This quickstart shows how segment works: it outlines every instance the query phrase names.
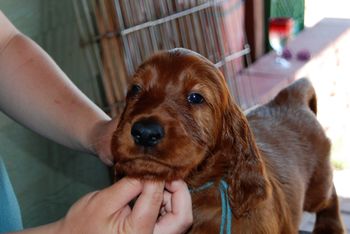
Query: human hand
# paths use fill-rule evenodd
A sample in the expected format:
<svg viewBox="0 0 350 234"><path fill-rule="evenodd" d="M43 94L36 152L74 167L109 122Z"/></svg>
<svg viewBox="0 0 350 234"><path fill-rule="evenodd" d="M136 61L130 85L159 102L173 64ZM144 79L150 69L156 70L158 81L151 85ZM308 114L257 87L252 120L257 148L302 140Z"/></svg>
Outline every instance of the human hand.
<svg viewBox="0 0 350 234"><path fill-rule="evenodd" d="M117 126L120 117L116 117L111 120L98 122L93 128L92 132L89 137L89 142L87 148L89 148L89 151L96 155L100 158L102 162L109 166L113 166L114 162L114 159L112 155L111 148L111 143L113 134Z"/></svg>
<svg viewBox="0 0 350 234"><path fill-rule="evenodd" d="M58 222L59 228L59 233L102 233L106 234L111 233L182 233L192 224L192 216L191 199L186 184L180 181L173 182L165 185L169 192L163 194L164 188L164 183L160 182L146 182L142 183L136 180L127 178L123 178L112 186L100 191L91 193L85 196L73 205L64 219ZM132 210L127 204L139 195ZM158 220L159 210L163 202L162 213Z"/></svg>
<svg viewBox="0 0 350 234"><path fill-rule="evenodd" d="M155 226L154 233L157 234L161 234L166 233L170 234L183 233L190 227L193 221L191 197L185 182L178 180L179 181L174 181L165 184L165 188L168 190L164 192L163 202L160 211L160 216Z"/></svg>

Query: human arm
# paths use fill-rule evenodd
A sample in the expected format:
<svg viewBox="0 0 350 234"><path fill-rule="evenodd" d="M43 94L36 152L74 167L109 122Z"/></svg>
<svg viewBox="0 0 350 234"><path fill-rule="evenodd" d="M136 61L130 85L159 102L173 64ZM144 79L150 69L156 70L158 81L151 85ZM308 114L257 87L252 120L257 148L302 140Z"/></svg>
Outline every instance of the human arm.
<svg viewBox="0 0 350 234"><path fill-rule="evenodd" d="M54 223L35 228L28 229L17 233L20 234L39 234L43 233L47 234L64 233L82 233L89 234L102 233L106 234L113 233L137 233L172 234L183 233L189 228L192 223L192 216L191 199L186 184L182 181L176 181L164 185L164 183L142 182L128 178L124 178L112 186L98 192L94 192L85 196L73 205L66 216L62 219ZM158 219L159 211L162 204L168 206L162 217ZM127 204L139 195L132 210ZM163 195L164 186L170 190L166 199Z"/></svg>
<svg viewBox="0 0 350 234"><path fill-rule="evenodd" d="M0 109L19 123L48 138L73 149L99 155L102 160L107 164L112 165L112 157L110 151L110 141L116 120L112 121L107 115L90 100L74 85L60 68L55 63L45 51L40 48L37 44L17 30L9 21L0 10Z"/></svg>

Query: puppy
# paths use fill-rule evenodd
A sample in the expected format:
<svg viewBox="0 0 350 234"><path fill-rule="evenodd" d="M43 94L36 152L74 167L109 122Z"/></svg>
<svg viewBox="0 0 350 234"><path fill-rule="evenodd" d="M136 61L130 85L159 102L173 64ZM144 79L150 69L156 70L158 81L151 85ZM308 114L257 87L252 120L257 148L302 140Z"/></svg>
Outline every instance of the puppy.
<svg viewBox="0 0 350 234"><path fill-rule="evenodd" d="M126 105L112 140L112 150L116 163L115 168L119 176L127 176L141 179L170 181L182 178L191 188L193 204L194 220L190 233L267 233L297 233L303 211L316 212L317 216L314 233L344 233L339 211L337 195L332 182L332 172L329 159L331 145L316 117L316 97L314 89L308 80L302 78L280 92L272 101L251 111L245 116L231 97L222 74L212 63L197 53L184 49L176 49L156 54L143 63L137 70L132 79L126 100Z"/></svg>

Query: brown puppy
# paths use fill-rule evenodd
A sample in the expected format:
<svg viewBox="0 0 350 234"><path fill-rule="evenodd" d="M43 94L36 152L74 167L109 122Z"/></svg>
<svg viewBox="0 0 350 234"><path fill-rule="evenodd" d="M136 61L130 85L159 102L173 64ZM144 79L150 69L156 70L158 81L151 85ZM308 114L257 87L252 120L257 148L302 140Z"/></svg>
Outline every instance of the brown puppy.
<svg viewBox="0 0 350 234"><path fill-rule="evenodd" d="M315 116L316 112L316 98L314 90L308 80L301 79L282 91L269 103L253 110L246 116L232 100L222 75L208 60L191 51L183 49L175 49L170 51L156 54L141 65L133 77L127 97L126 106L112 140L112 149L116 163L116 170L119 174L143 179L164 180L184 179L192 190L194 222L190 233L219 233L222 220L221 182L224 181L228 186L227 192L232 214L229 218L232 223L230 228L232 233L273 233L297 233L303 210L318 213L314 233L343 233L342 223L340 219L337 196L332 181L332 173L329 160L330 144ZM203 188L209 182L213 184Z"/></svg>

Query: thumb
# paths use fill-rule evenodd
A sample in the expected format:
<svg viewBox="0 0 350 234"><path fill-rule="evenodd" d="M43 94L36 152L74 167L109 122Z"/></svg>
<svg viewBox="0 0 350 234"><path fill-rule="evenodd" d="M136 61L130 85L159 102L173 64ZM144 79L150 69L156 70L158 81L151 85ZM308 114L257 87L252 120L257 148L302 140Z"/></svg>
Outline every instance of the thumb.
<svg viewBox="0 0 350 234"><path fill-rule="evenodd" d="M129 202L140 194L143 188L143 184L135 179L125 177L114 184L100 191L98 195L93 199L96 199L102 210L103 210L107 213L113 213L117 210L126 206Z"/></svg>
<svg viewBox="0 0 350 234"><path fill-rule="evenodd" d="M142 230L143 233L153 233L154 228L158 217L161 204L163 200L164 182L148 182L150 181L144 183L144 186L141 193L134 206L131 215L128 217L131 219L130 222L136 230Z"/></svg>

